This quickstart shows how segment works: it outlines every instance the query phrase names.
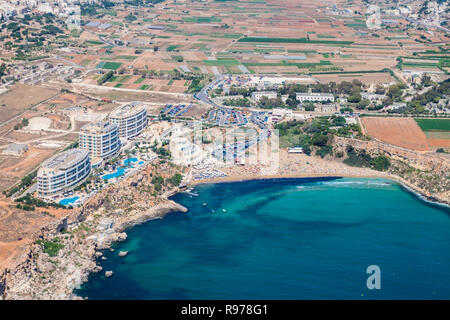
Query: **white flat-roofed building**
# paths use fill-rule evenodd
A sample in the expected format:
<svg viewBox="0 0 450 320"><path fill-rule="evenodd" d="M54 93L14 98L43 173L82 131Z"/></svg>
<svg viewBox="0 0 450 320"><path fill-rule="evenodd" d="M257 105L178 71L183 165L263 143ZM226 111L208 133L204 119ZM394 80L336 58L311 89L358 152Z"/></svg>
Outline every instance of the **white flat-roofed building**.
<svg viewBox="0 0 450 320"><path fill-rule="evenodd" d="M38 195L44 198L51 197L72 189L84 181L88 176L91 170L91 165L89 155L89 151L78 148L70 149L54 156L43 163L37 173L38 187Z"/></svg>
<svg viewBox="0 0 450 320"><path fill-rule="evenodd" d="M142 133L148 124L147 114L147 110L142 102L133 102L122 106L113 111L110 115L110 119L112 123L117 124L119 130L119 134L120 138L129 139L137 136Z"/></svg>
<svg viewBox="0 0 450 320"><path fill-rule="evenodd" d="M330 93L296 93L296 99L301 102L304 101L328 101L334 102L334 95Z"/></svg>
<svg viewBox="0 0 450 320"><path fill-rule="evenodd" d="M120 149L121 143L119 137L119 130L117 125L106 120L92 123L86 125L81 128L79 136L79 147L89 151L90 153L91 160L95 158L108 159L115 155Z"/></svg>
<svg viewBox="0 0 450 320"><path fill-rule="evenodd" d="M369 99L371 101L378 101L382 100L386 98L386 95L377 94L375 93L361 92L361 97L364 99Z"/></svg>
<svg viewBox="0 0 450 320"><path fill-rule="evenodd" d="M251 98L255 101L259 101L261 98L266 97L269 99L276 99L277 97L277 93L274 91L254 91L256 92L252 92Z"/></svg>

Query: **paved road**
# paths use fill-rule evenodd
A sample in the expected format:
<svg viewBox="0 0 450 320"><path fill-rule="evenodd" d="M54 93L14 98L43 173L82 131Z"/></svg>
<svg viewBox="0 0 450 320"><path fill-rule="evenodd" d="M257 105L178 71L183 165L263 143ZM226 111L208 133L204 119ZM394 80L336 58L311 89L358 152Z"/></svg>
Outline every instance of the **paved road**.
<svg viewBox="0 0 450 320"><path fill-rule="evenodd" d="M250 122L257 125L261 129L261 133L256 137L246 143L242 142L235 144L230 144L218 147L212 152L213 156L220 158L224 157L228 158L231 154L233 157L242 156L246 149L258 143L266 140L270 134L270 130L263 121L259 120L258 116L265 114L264 112L251 111ZM225 124L225 117L219 115L230 115L234 108L228 108L220 105L211 100L208 94L218 82L224 80L224 76L221 75L216 77L216 79L204 86L202 90L194 95L194 98L212 106L215 110L211 111L207 120L211 119L213 112L217 112L218 124L222 126Z"/></svg>

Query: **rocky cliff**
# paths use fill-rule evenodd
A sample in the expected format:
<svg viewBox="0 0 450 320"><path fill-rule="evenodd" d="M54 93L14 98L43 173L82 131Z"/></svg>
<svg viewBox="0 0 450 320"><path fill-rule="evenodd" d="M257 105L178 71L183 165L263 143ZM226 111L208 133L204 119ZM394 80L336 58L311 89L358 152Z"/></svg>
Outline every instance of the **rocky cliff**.
<svg viewBox="0 0 450 320"><path fill-rule="evenodd" d="M346 146L350 145L359 150L363 150L372 155L385 155L390 159L391 165L388 171L390 175L431 200L450 204L450 155L430 152L425 152L415 151L395 146L373 139L369 141L347 138L335 137L334 144L334 149L338 152L345 153Z"/></svg>
<svg viewBox="0 0 450 320"><path fill-rule="evenodd" d="M90 273L103 271L97 264L96 259L102 256L101 250L108 249L113 242L125 240L127 236L124 230L133 225L144 222L150 219L161 218L171 212L187 212L186 208L166 198L163 193L176 192L175 188L166 183L159 194L154 193L152 180L156 173L164 177L171 177L177 169L162 165L156 171L156 166L150 166L146 169L116 184L109 185L98 194L89 199L83 206L70 212L64 217L50 224L45 225L35 236L35 242L24 248L23 253L15 257L10 265L0 275L0 297L4 299L81 299L73 294L73 290L87 280Z"/></svg>

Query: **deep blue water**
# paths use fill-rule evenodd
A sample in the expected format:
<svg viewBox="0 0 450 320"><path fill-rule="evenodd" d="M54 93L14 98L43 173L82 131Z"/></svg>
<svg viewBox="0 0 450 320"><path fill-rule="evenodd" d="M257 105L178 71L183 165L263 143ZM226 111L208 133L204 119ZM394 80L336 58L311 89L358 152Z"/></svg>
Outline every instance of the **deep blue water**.
<svg viewBox="0 0 450 320"><path fill-rule="evenodd" d="M182 194L175 195L172 199L189 208L189 212L170 214L163 219L151 221L128 230L128 240L114 246L115 252L104 251L107 261L99 261L105 270L114 270L113 278L104 278L104 272L91 275L89 280L76 294L93 299L450 299L450 213L449 209L427 204L389 179L306 179L266 180L196 186L199 197ZM381 270L381 290L369 290L366 286L368 265L378 265ZM129 255L122 258L117 256L120 250L130 251Z"/></svg>

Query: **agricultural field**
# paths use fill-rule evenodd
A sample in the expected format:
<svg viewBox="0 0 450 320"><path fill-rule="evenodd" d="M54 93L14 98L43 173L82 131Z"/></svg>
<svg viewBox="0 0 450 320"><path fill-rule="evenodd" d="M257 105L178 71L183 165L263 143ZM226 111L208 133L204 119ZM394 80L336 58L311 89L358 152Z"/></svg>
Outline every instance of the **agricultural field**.
<svg viewBox="0 0 450 320"><path fill-rule="evenodd" d="M408 149L420 151L428 151L430 150L426 136L417 123L411 118L383 117L363 117L361 119L365 132L370 136L387 143Z"/></svg>
<svg viewBox="0 0 450 320"><path fill-rule="evenodd" d="M450 119L414 119L425 134L428 142L430 146L438 148L450 148Z"/></svg>
<svg viewBox="0 0 450 320"><path fill-rule="evenodd" d="M113 70L117 70L123 64L119 62L103 61L104 62L100 62L97 66L97 68L102 69Z"/></svg>
<svg viewBox="0 0 450 320"><path fill-rule="evenodd" d="M83 19L86 23L79 37L87 48L84 54L68 54L65 58L86 67L127 74L135 70L167 74L177 70L185 78L194 75L201 77L207 75L252 73L257 74L299 75L310 74L321 78L325 81L339 81L363 80L369 84L388 83L395 81L388 70L401 66L405 70L421 68L443 69L448 67L448 59L444 57L434 57L430 54L420 60L411 59L415 54L433 50L427 43L414 41L424 35L420 32L413 36L401 25L406 22L399 19L397 25L385 26L378 30L367 30L365 15L357 13L346 15L330 14L330 8L318 0L306 4L293 1L215 1L190 3L188 10L177 2L168 0L153 7L140 8L118 4L112 9L98 8L95 12L84 13ZM110 81L104 85L119 88L157 90L157 85L143 81L140 83L118 82ZM357 10L360 4L341 2L337 6ZM175 81L181 77L163 76L156 77ZM175 89L172 84L171 92L184 92L180 86ZM436 34L432 40L444 41L441 35ZM105 23L110 25L106 28L97 27ZM403 63L398 61L398 57L404 57Z"/></svg>
<svg viewBox="0 0 450 320"><path fill-rule="evenodd" d="M450 119L415 119L415 120L421 129L426 132L450 132Z"/></svg>

